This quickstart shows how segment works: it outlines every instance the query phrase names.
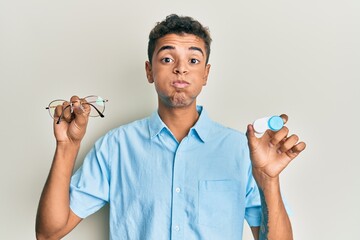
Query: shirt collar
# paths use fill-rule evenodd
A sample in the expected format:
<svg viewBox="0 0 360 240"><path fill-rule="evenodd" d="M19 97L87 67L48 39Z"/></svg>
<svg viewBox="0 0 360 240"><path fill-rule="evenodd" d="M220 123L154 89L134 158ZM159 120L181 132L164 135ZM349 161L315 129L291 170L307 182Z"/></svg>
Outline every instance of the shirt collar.
<svg viewBox="0 0 360 240"><path fill-rule="evenodd" d="M210 130L211 120L208 116L207 112L205 110L202 106L197 106L197 111L198 111L200 115L198 120L195 124L190 130L190 134L192 130L193 131L195 132L202 142L206 142L206 139L207 141Z"/></svg>
<svg viewBox="0 0 360 240"><path fill-rule="evenodd" d="M163 121L161 119L158 113L158 111L154 111L150 117L149 122L149 128L150 138L154 138L156 136L165 128L167 128L167 127Z"/></svg>
<svg viewBox="0 0 360 240"><path fill-rule="evenodd" d="M202 106L197 106L197 110L199 113L199 118L195 124L190 130L189 134L192 134L193 131L201 141L205 143L208 138L209 130L211 122L211 120L208 116L206 111L204 110ZM150 138L152 138L158 135L164 128L171 132L166 125L161 119L158 113L158 111L156 111L150 116L149 127Z"/></svg>

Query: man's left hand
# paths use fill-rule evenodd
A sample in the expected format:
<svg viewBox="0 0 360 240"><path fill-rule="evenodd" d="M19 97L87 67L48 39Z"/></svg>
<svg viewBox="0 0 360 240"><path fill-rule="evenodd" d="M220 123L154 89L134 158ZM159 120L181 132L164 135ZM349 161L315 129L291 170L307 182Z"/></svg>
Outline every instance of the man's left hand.
<svg viewBox="0 0 360 240"><path fill-rule="evenodd" d="M306 145L304 142L299 142L299 137L294 134L288 136L290 130L285 126L276 132L268 130L260 137L258 138L255 134L253 126L249 123L246 135L247 135L250 152L250 157L252 162L253 172L255 178L259 185L259 174L261 178L278 179L279 174L285 169L287 165L305 149ZM279 116L283 119L284 123L286 123L288 119L287 115L283 114Z"/></svg>

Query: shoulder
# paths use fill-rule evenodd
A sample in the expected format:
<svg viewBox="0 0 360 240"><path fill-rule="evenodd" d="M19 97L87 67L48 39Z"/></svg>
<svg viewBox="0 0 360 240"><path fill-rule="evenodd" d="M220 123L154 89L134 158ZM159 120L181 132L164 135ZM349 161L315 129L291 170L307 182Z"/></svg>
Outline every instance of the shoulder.
<svg viewBox="0 0 360 240"><path fill-rule="evenodd" d="M146 118L138 119L133 121L119 126L111 130L110 130L108 134L123 133L140 130L148 129L148 125L150 120L150 117L144 117Z"/></svg>
<svg viewBox="0 0 360 240"><path fill-rule="evenodd" d="M210 132L212 136L219 138L219 137L228 139L230 141L234 141L243 143L247 143L247 139L245 134L242 132L233 128L225 126L223 124L213 121L212 122L212 127L210 128Z"/></svg>
<svg viewBox="0 0 360 240"><path fill-rule="evenodd" d="M146 118L139 119L119 126L110 130L101 137L97 142L103 142L105 141L110 143L111 142L118 142L124 140L124 138L135 138L139 137L142 138L146 138L149 134L148 126L149 118L150 117L146 117Z"/></svg>
<svg viewBox="0 0 360 240"><path fill-rule="evenodd" d="M223 158L231 162L231 159L238 163L236 166L241 166L242 171L248 170L250 165L249 150L248 141L246 135L242 132L233 128L227 127L217 122L213 122L209 130L209 140L206 144L216 150L217 154L220 154L226 157ZM245 176L246 176L245 172L244 172Z"/></svg>
<svg viewBox="0 0 360 240"><path fill-rule="evenodd" d="M199 132L200 136L206 140L217 141L231 141L244 143L248 141L247 140L246 135L241 132L235 129L225 126L222 124L218 122L211 119L208 114L206 110L201 106L200 105L199 109L201 112L200 118L195 126L196 130Z"/></svg>

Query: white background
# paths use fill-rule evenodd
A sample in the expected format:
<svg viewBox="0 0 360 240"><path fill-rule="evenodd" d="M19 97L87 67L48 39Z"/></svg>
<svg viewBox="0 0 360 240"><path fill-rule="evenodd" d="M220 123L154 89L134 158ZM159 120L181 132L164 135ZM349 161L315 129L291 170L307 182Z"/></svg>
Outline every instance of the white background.
<svg viewBox="0 0 360 240"><path fill-rule="evenodd" d="M64 0L60 1L40 0L0 0L0 49L1 111L0 138L1 156L0 239L34 239L35 218L38 201L51 164L55 144L52 131L52 122L44 107L53 99L68 98L74 94L81 96L96 94L109 99L104 119L92 119L80 152L76 167L81 163L84 156L98 137L114 127L148 115L156 109L156 95L152 85L147 83L144 70L148 34L155 23L164 19L166 15L173 13L192 16L210 28L213 40L210 62L212 66L208 84L204 89L198 103L205 106L211 117L227 126L243 131L255 118L275 114L286 113L290 116L288 125L292 133L297 133L308 145L307 150L286 169L281 178L283 191L294 213L292 219L295 239L306 240L317 240L360 239L359 220L360 211L359 140L360 66L360 4L359 0L245 1L208 1L203 0L163 1L122 1ZM81 223L66 239L108 239L108 209L104 208ZM252 239L247 230L244 239Z"/></svg>

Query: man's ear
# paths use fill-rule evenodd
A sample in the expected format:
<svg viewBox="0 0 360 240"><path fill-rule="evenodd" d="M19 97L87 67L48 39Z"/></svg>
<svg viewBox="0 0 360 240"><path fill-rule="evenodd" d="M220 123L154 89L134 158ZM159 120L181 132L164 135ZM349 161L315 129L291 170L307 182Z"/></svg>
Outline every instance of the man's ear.
<svg viewBox="0 0 360 240"><path fill-rule="evenodd" d="M154 82L152 74L152 67L150 62L148 61L146 61L145 64L146 75L149 83L153 83Z"/></svg>
<svg viewBox="0 0 360 240"><path fill-rule="evenodd" d="M207 83L208 77L210 70L211 66L212 65L208 64L205 66L205 70L204 79L203 85L204 87Z"/></svg>

